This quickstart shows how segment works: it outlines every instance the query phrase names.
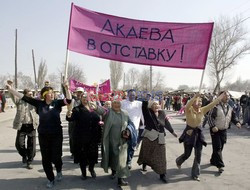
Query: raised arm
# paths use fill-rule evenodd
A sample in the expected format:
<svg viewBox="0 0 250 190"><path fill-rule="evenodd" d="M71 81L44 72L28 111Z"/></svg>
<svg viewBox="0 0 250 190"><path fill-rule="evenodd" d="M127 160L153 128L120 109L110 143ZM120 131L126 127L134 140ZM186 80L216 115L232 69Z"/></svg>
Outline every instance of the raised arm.
<svg viewBox="0 0 250 190"><path fill-rule="evenodd" d="M209 104L203 107L202 106L202 110L203 114L205 114L210 110L221 101L224 97L225 96L227 96L226 92L225 92L221 94L218 98L214 100Z"/></svg>
<svg viewBox="0 0 250 190"><path fill-rule="evenodd" d="M12 88L11 87L8 83L6 86L6 87L10 93L17 97L17 98L21 99L30 104L36 107L38 107L39 103L40 105L41 100L39 100L29 97L23 95L25 94L20 93L14 89Z"/></svg>
<svg viewBox="0 0 250 190"><path fill-rule="evenodd" d="M12 87L11 85L7 84L6 83L6 88L13 96L18 98L21 99L23 98L24 94L20 93L13 88Z"/></svg>
<svg viewBox="0 0 250 190"><path fill-rule="evenodd" d="M197 99L200 95L201 94L197 93L193 96L193 98L188 101L185 108L185 111L188 111L196 100L196 97Z"/></svg>

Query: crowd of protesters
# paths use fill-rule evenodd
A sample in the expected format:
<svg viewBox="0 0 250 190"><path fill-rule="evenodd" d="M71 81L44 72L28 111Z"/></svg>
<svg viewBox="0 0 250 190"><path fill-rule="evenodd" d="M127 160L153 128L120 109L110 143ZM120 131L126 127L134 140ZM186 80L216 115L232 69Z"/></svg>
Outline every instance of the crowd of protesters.
<svg viewBox="0 0 250 190"><path fill-rule="evenodd" d="M189 158L194 148L195 154L191 175L192 179L199 181L202 146L207 146L202 130L208 122L212 141L213 153L210 160L211 164L217 167L219 174L223 172L225 167L222 157L222 151L226 142L226 132L232 122L240 129L240 119L244 119L242 124L250 124L250 98L247 93L239 99L234 99L226 92L222 92L218 95L209 93L202 94L196 93L157 93L153 94L147 92L139 93L134 90L130 90L120 93L109 94L109 98L104 101L92 96L81 87L76 88L74 92L70 92L67 82L63 84L64 94L56 97L53 89L48 81L37 97L29 90L25 88L22 95L12 87L12 81L7 81L6 87L17 109L13 124L13 128L17 130L16 143L16 148L28 170L33 168L32 164L36 151L36 129L38 133L38 137L42 158L42 165L48 180L47 188L52 188L56 181L61 181L63 177L62 170L62 129L60 115L63 106L67 105L66 119L69 123L68 127L70 151L75 163L79 164L82 180L87 180L87 167L92 178L97 178L95 168L98 161L98 151L101 147L101 166L107 174L111 170L111 179L117 178L118 186L128 186L126 178L129 177L135 150L140 147L137 163L142 166L142 171L147 171L147 166L151 167L159 176L160 180L164 183L168 183L167 176L166 143L165 138L167 129L175 138L178 138L166 114L169 110L186 114L186 126L179 138L179 142L184 144L184 153L176 159L176 165L180 169L183 162ZM3 91L0 95L1 103L5 98ZM55 177L52 164L54 164L57 172ZM5 105L1 105L2 112ZM27 145L24 139L28 138Z"/></svg>

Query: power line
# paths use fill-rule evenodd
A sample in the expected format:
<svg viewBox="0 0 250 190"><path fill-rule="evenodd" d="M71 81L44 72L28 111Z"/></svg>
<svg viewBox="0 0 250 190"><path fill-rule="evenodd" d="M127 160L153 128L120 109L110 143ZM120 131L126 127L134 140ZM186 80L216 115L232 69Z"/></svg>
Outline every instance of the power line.
<svg viewBox="0 0 250 190"><path fill-rule="evenodd" d="M225 32L229 30L234 27L235 27L240 24L249 19L250 17L250 16L249 16L245 18L241 20L241 21L234 25L221 32L220 34ZM218 35L219 35L219 34L218 33Z"/></svg>
<svg viewBox="0 0 250 190"><path fill-rule="evenodd" d="M250 1L248 0L244 2L238 6L234 8L227 12L232 12L240 8L244 5Z"/></svg>

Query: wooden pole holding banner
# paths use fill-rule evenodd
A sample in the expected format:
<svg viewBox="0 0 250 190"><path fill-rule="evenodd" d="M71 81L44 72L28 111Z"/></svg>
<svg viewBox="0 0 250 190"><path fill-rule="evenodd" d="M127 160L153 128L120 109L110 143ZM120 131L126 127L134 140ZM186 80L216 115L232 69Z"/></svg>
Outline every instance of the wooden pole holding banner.
<svg viewBox="0 0 250 190"><path fill-rule="evenodd" d="M15 88L17 89L18 88L17 77L17 28L15 31Z"/></svg>
<svg viewBox="0 0 250 190"><path fill-rule="evenodd" d="M199 94L201 92L201 88L202 88L203 81L205 70L205 68L202 73L200 84L199 89Z"/></svg>
<svg viewBox="0 0 250 190"><path fill-rule="evenodd" d="M68 50L69 44L70 29L71 24L72 10L74 4L72 2L71 4L70 18L69 23L68 33L67 48L66 55L65 68L64 77L64 81L68 80L68 69L69 55L69 48Z"/></svg>
<svg viewBox="0 0 250 190"><path fill-rule="evenodd" d="M150 93L152 90L152 65L150 65Z"/></svg>
<svg viewBox="0 0 250 190"><path fill-rule="evenodd" d="M63 82L67 80L68 80L68 67L69 55L69 51L67 48L66 54L65 67L64 77L64 81Z"/></svg>

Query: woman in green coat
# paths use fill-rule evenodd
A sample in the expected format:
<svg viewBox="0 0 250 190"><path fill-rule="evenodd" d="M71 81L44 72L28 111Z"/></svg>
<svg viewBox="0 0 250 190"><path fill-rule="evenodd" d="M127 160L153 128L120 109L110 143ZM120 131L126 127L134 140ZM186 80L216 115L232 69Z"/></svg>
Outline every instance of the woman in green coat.
<svg viewBox="0 0 250 190"><path fill-rule="evenodd" d="M130 137L131 132L127 129L129 119L127 111L121 109L121 104L119 100L114 100L111 105L111 108L107 109L101 107L97 107L93 105L93 107L97 112L103 116L104 120L103 134L102 141L102 157L101 166L107 174L110 167L112 171L111 178L114 179L116 175L118 178L118 186L125 186L129 184L125 180L130 174L127 164L127 158L128 140Z"/></svg>

